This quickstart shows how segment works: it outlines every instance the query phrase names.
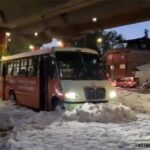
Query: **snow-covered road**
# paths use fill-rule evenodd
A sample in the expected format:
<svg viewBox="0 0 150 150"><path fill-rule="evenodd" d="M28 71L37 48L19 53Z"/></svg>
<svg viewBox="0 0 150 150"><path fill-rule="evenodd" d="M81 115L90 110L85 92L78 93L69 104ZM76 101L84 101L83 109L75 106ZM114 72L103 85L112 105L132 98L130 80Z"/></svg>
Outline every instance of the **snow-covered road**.
<svg viewBox="0 0 150 150"><path fill-rule="evenodd" d="M76 110L72 119L66 117L73 112L65 112L65 117L57 113L53 112L35 112L29 109L17 106L9 102L0 102L0 114L4 114L10 118L10 121L14 129L4 133L0 132L0 150L121 150L132 150L137 149L141 150L146 149L146 150L150 149L150 148L139 147L136 144L148 143L150 147L150 114L141 114L137 113L136 115L137 119L135 119L134 114L128 112L125 107L116 105L116 108L112 107L108 105L107 107L103 106L97 106L85 104L83 109L87 108L89 113L87 118L91 118L90 113L93 117L93 112L101 114L101 118L98 118L98 122L95 122L89 119L88 122L84 119L79 120L78 116L84 114L85 116L85 111ZM136 92L121 91L119 97L120 100L124 99L125 100L134 99L135 101L140 94ZM108 111L108 110L112 113L116 112L117 109L119 114L126 117L126 120L129 119L128 121L121 120L117 120L117 124L115 120L110 120L109 115L102 115ZM143 94L141 100L149 101L150 96L148 93L147 95ZM132 104L132 108L134 108L133 103ZM108 122L106 123L100 123L103 122Z"/></svg>

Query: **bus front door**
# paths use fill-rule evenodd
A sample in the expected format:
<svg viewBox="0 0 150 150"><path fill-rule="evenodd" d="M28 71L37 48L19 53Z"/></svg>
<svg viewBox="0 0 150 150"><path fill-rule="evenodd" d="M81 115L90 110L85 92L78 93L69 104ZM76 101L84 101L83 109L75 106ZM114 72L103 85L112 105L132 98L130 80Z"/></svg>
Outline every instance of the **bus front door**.
<svg viewBox="0 0 150 150"><path fill-rule="evenodd" d="M39 88L40 92L40 110L45 110L47 109L48 95L48 70L47 72L48 68L48 63L49 65L48 59L49 61L47 54L46 56L42 56L41 60L40 61L40 90Z"/></svg>

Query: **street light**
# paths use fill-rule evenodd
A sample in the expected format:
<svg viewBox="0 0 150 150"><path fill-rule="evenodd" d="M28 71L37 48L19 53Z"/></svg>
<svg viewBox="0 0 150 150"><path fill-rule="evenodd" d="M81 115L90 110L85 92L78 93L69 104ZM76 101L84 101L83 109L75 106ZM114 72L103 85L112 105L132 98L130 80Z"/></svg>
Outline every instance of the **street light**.
<svg viewBox="0 0 150 150"><path fill-rule="evenodd" d="M97 40L97 44L101 44L103 41L103 39L102 38L98 38Z"/></svg>
<svg viewBox="0 0 150 150"><path fill-rule="evenodd" d="M10 37L11 33L10 32L6 32L6 37Z"/></svg>
<svg viewBox="0 0 150 150"><path fill-rule="evenodd" d="M57 43L58 47L64 47L64 45L63 41L58 41Z"/></svg>
<svg viewBox="0 0 150 150"><path fill-rule="evenodd" d="M11 38L8 38L8 42L11 42Z"/></svg>
<svg viewBox="0 0 150 150"><path fill-rule="evenodd" d="M29 45L29 49L32 50L36 49L35 48L34 45L30 44L32 45Z"/></svg>
<svg viewBox="0 0 150 150"><path fill-rule="evenodd" d="M100 36L98 39L97 37L97 46L99 50L101 55L103 54L103 50L102 46L103 40Z"/></svg>
<svg viewBox="0 0 150 150"><path fill-rule="evenodd" d="M36 32L34 34L36 38L38 36L38 32Z"/></svg>
<svg viewBox="0 0 150 150"><path fill-rule="evenodd" d="M93 17L92 20L93 22L97 22L97 18L95 17Z"/></svg>

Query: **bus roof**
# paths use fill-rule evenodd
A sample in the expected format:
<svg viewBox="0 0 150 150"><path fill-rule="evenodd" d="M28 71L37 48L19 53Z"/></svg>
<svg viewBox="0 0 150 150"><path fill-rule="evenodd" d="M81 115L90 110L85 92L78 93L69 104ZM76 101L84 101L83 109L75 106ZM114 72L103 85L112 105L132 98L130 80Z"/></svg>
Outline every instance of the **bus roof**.
<svg viewBox="0 0 150 150"><path fill-rule="evenodd" d="M35 51L31 51L17 54L8 56L4 56L2 57L2 61L4 61L14 59L23 58L31 56L35 56L47 54L58 51L63 51L61 52L65 51L69 51L67 52L72 51L72 52L75 51L79 51L89 53L98 54L98 52L92 49L85 48L69 47L65 48L67 47L64 48L56 47L55 48L45 49L40 49Z"/></svg>

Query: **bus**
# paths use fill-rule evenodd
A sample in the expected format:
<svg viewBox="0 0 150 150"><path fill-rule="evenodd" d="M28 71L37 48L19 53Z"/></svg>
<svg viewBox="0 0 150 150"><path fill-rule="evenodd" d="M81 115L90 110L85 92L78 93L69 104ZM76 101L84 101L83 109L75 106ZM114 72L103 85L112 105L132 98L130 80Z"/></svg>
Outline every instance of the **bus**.
<svg viewBox="0 0 150 150"><path fill-rule="evenodd" d="M97 52L91 49L83 48L64 48L57 47L53 48L28 52L2 57L1 64L0 87L0 97L4 100L10 100L15 102L20 105L40 110L59 110L72 108L76 105L88 102L91 103L95 103L108 102L112 98L116 98L116 92L112 89L111 85L106 81L103 69L100 64L99 56Z"/></svg>

